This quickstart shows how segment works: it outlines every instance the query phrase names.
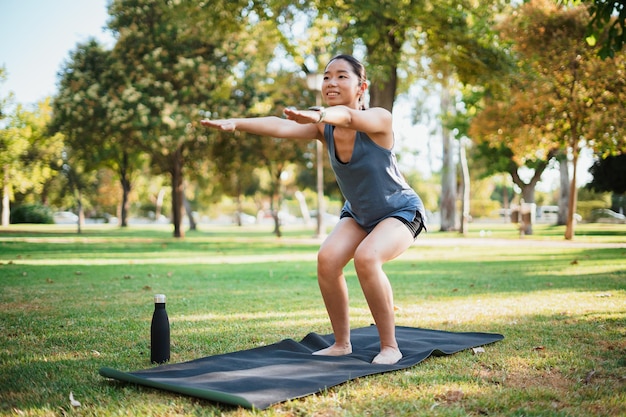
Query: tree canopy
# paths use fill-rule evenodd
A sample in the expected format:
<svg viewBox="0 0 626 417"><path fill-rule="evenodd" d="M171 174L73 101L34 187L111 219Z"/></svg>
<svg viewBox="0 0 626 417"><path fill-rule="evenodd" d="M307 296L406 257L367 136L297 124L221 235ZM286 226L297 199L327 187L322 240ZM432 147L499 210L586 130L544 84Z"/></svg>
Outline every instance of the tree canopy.
<svg viewBox="0 0 626 417"><path fill-rule="evenodd" d="M29 110L20 104L16 106L15 110L7 115L5 125L0 131L0 165L2 180L3 203L2 212L3 225L8 224L10 202L17 195L33 197L37 196L38 200L29 202L45 203L45 187L49 180L59 173L52 168L58 165L63 145L62 135L56 134L50 135L47 128L52 112L49 98L37 104L36 108Z"/></svg>
<svg viewBox="0 0 626 417"><path fill-rule="evenodd" d="M599 45L598 54L601 58L614 57L616 53L621 51L626 41L626 0L559 0L558 3L572 4L577 5L586 3L590 17L585 34L586 41L592 46Z"/></svg>
<svg viewBox="0 0 626 417"><path fill-rule="evenodd" d="M597 159L591 167L590 170L593 176L593 180L588 185L587 187L599 192L612 192L618 194L626 194L626 153L622 153L624 154Z"/></svg>
<svg viewBox="0 0 626 417"><path fill-rule="evenodd" d="M509 81L510 91L501 96L487 99L485 111L478 115L474 122L476 134L486 139L496 148L505 143L517 165L527 165L529 161L541 161L544 165L560 151L569 154L574 168L570 196L566 238L573 238L573 217L576 205L576 167L581 148L586 145L599 154L613 154L626 151L626 127L623 103L626 98L624 59L623 53L602 61L597 55L597 50L582 39L589 19L585 7L565 8L546 0L533 0L522 6L519 11L505 22L502 33L514 42L513 48L519 59L520 70Z"/></svg>

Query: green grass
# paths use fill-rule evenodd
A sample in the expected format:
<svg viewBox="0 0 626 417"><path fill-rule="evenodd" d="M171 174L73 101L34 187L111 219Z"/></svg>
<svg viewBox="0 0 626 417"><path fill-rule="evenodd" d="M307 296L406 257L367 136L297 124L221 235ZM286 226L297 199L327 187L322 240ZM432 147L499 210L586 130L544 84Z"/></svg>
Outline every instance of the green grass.
<svg viewBox="0 0 626 417"><path fill-rule="evenodd" d="M503 332L505 340L486 347L484 355L461 352L453 356L431 358L408 370L357 379L312 396L279 404L264 411L251 411L104 379L97 374L102 365L128 371L149 368L149 334L153 293L167 293L172 335L172 362L179 362L273 343L285 338L302 339L308 332L331 333L316 281L315 256L319 243L310 238L312 231L288 227L282 240L271 236L271 227L216 227L188 233L184 240L172 239L170 227L87 227L80 236L68 226L12 226L0 232L0 415L99 415L314 416L620 416L626 414L626 227L617 225L578 225L574 242L563 241L563 228L537 225L533 236L519 237L514 227L508 224L472 225L467 238L433 231L419 238L415 246L386 267L394 288L398 325L457 331ZM352 268L346 269L351 297L352 328L369 325L372 321ZM83 406L72 409L68 398L70 391Z"/></svg>

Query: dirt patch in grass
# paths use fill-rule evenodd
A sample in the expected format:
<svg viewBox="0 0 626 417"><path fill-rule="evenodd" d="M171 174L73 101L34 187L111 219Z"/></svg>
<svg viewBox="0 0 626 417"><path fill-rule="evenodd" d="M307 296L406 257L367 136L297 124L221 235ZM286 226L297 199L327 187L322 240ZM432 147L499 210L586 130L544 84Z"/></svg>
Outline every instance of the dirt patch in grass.
<svg viewBox="0 0 626 417"><path fill-rule="evenodd" d="M506 373L503 377L502 384L506 387L518 389L526 389L529 387L541 387L556 394L560 393L564 394L571 391L575 382L557 370L553 369L548 370L526 369L522 369L515 371Z"/></svg>

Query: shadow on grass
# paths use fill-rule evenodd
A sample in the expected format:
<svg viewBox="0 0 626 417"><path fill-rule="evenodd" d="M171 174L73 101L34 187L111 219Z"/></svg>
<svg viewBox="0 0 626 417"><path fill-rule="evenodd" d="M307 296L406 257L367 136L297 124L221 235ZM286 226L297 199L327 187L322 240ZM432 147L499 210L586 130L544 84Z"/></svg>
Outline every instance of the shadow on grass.
<svg viewBox="0 0 626 417"><path fill-rule="evenodd" d="M535 291L558 290L591 291L626 290L626 255L626 249L588 249L576 251L547 251L530 254L524 253L495 256L489 260L485 257L475 260L462 260L452 259L443 261L426 259L414 261L397 260L386 265L385 269L392 280L395 292L405 295L444 297L460 297L469 295L519 293L527 293Z"/></svg>
<svg viewBox="0 0 626 417"><path fill-rule="evenodd" d="M592 224L580 224L575 226L575 236L583 237L594 236L603 237L601 236L622 237L624 242L626 239L626 225L614 224L590 223ZM564 236L565 226L550 225L541 229L541 234L549 236Z"/></svg>
<svg viewBox="0 0 626 417"><path fill-rule="evenodd" d="M78 240L100 239L115 240L119 239L140 240L156 240L177 241L194 240L208 238L240 238L253 240L258 239L279 240L273 232L273 225L235 226L201 227L195 230L184 230L186 236L181 239L173 236L173 225L141 225L122 228L114 225L88 225L82 228L80 233L73 227L53 225L15 225L0 230L0 238L10 239L45 238L62 238ZM311 238L314 234L313 228L296 227L282 229L282 236L286 238Z"/></svg>
<svg viewBox="0 0 626 417"><path fill-rule="evenodd" d="M93 257L95 265L66 263L68 252L58 252L59 264L37 264L33 259L55 259L54 252L36 251L33 255L15 262L0 265L3 277L0 286L6 290L5 298L11 294L20 299L25 288L34 288L43 296L64 296L82 288L84 296L101 298L105 294L114 294L127 301L156 291L172 294L172 300L194 298L187 296L189 292L222 302L232 303L225 309L258 306L270 308L285 297L289 299L299 292L306 292L316 301L319 296L316 279L315 251L307 246L292 248L278 248L274 245L241 248L229 242L223 251L216 252L214 247L206 251L191 246L179 251L175 248L126 248L106 245L108 252L90 253L100 246L89 245L70 251L71 256L82 257L83 251ZM447 297L458 298L467 296L533 292L538 291L595 291L626 290L625 250L608 248L550 252L510 254L505 257L496 256L473 260L463 259L440 259L396 260L384 266L396 294L402 298ZM353 269L350 264L345 271L351 291L359 295L360 289ZM249 251L256 252L256 258L247 263L245 254ZM299 254L305 257L290 259L290 254ZM97 260L107 260L111 261L99 265ZM232 304L233 297L243 304ZM51 251L55 250L54 245L47 244ZM166 257L168 263L160 263Z"/></svg>
<svg viewBox="0 0 626 417"><path fill-rule="evenodd" d="M225 256L266 255L276 257L277 252L288 253L309 253L314 255L320 244L295 244L280 241L256 242L252 245L245 242L228 240L221 240L196 242L191 240L157 240L136 238L132 240L127 239L107 241L69 241L61 242L57 241L47 242L25 241L0 242L0 246L3 258L8 260L23 259L61 259L65 258L76 259L120 259L120 263L126 259L135 259L140 260L153 258L176 260L192 257L206 257Z"/></svg>

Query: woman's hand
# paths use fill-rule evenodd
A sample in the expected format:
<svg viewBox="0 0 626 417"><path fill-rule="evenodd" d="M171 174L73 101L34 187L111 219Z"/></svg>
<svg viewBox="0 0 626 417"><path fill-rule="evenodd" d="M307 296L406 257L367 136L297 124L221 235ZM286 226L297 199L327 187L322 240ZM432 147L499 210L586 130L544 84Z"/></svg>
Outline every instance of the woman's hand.
<svg viewBox="0 0 626 417"><path fill-rule="evenodd" d="M233 120L229 119L213 120L208 119L204 119L200 121L202 126L218 129L218 130L234 132L236 129L236 124Z"/></svg>
<svg viewBox="0 0 626 417"><path fill-rule="evenodd" d="M292 120L300 124L307 124L318 123L320 120L320 111L314 110L300 110L292 108L285 108L284 113L287 119Z"/></svg>
<svg viewBox="0 0 626 417"><path fill-rule="evenodd" d="M200 120L200 124L205 127L214 129L225 132L243 132L258 135L278 138L299 139L318 139L322 138L319 127L311 123L316 123L320 117L319 112L307 110L308 111L301 111L293 110L292 115L299 118L300 122L293 119L281 118L276 116L254 117L248 118L210 119L204 119Z"/></svg>

